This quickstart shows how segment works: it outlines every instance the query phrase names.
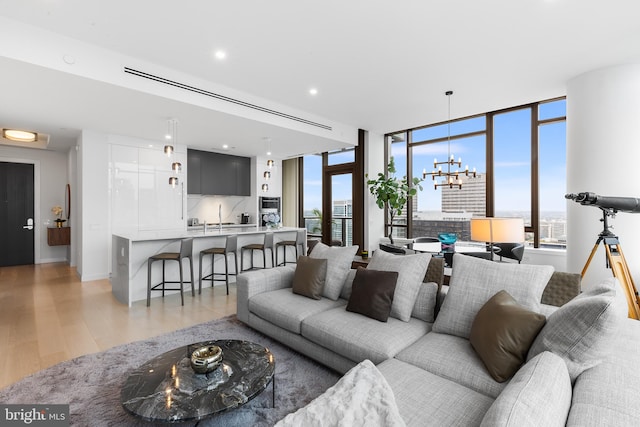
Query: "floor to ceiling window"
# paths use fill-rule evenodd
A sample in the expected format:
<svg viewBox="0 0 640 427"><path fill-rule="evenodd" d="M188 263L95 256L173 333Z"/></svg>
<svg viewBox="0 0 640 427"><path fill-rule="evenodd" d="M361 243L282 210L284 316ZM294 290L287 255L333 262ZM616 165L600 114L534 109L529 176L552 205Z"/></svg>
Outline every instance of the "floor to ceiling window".
<svg viewBox="0 0 640 427"><path fill-rule="evenodd" d="M563 196L567 193L566 184L566 100L562 99L546 103L539 104L538 113L538 160L540 172L539 177L539 193L538 197L540 214L538 239L540 247L565 247L566 243L567 228L566 201ZM533 240L533 236L529 236L529 240Z"/></svg>
<svg viewBox="0 0 640 427"><path fill-rule="evenodd" d="M321 154L308 155L303 157L303 198L303 225L309 235L321 236L322 228L322 178L323 170L322 163L323 159Z"/></svg>
<svg viewBox="0 0 640 427"><path fill-rule="evenodd" d="M523 217L526 228L532 226L532 200L531 181L532 161L531 150L532 142L531 121L532 108L528 107L503 112L493 115L493 151L494 193L494 217Z"/></svg>
<svg viewBox="0 0 640 427"><path fill-rule="evenodd" d="M300 159L302 172L301 177L303 182L301 195L302 203L301 221L304 225L310 238L320 239L327 244L335 246L363 245L363 180L362 163L364 148L360 146L314 155L307 155Z"/></svg>
<svg viewBox="0 0 640 427"><path fill-rule="evenodd" d="M461 239L469 240L469 218L474 215L485 216L486 198L485 170L486 158L486 117L480 116L436 125L410 131L410 147L413 169L413 176L423 176L423 173L433 173L426 176L421 188L412 204L411 227L412 237L427 236L436 236L440 233L457 233ZM435 175L440 170L445 173L459 171L458 178L462 184L462 188L456 185L449 187L434 184L444 182L446 178ZM452 158L457 163L435 166L435 162L442 162Z"/></svg>
<svg viewBox="0 0 640 427"><path fill-rule="evenodd" d="M556 99L445 122L387 135L387 156L394 156L398 176L406 175L420 177L427 173L421 190L405 209L406 216L398 219L394 225L394 237L436 236L440 233L456 233L460 240L470 240L469 221L472 216L524 217L527 243L531 246L564 248L566 241L566 205L564 197L566 177L566 103L564 99ZM459 171L460 185L434 187L434 180L442 181L442 177L428 175L439 171ZM434 162L442 162L453 157L455 164L434 166Z"/></svg>

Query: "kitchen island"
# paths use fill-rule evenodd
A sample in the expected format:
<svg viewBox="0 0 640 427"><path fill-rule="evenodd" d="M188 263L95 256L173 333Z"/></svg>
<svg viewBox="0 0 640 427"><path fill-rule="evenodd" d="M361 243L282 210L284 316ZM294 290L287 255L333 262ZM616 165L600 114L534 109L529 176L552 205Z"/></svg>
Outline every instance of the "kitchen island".
<svg viewBox="0 0 640 427"><path fill-rule="evenodd" d="M180 239L193 237L193 249L194 287L197 291L199 280L199 254L201 250L213 247L223 247L227 235L238 235L238 267L241 267L241 247L254 243L262 243L266 232L274 232L274 244L286 240L295 240L298 228L284 227L273 229L258 226L234 225L224 225L220 227L214 226L206 229L198 228L182 232L157 231L132 234L113 235L112 273L111 278L112 292L118 301L129 306L135 301L146 300L147 290L147 261L150 256L163 252L180 252ZM165 268L167 280L179 280L179 268L177 262L167 262ZM152 285L160 283L162 275L162 263L157 262L152 264ZM211 274L211 257L206 257L203 266L203 275ZM224 272L223 257L216 257L215 272ZM184 282L190 281L188 261L183 261ZM185 298L189 296L191 287L190 283L184 283ZM234 272L233 256L229 256L229 271ZM245 265L250 265L249 258L251 251L246 251ZM255 259L254 266L262 265L262 256ZM161 297L161 293L152 293L152 298ZM167 295L179 291L166 291ZM269 253L267 253L267 264L269 267Z"/></svg>

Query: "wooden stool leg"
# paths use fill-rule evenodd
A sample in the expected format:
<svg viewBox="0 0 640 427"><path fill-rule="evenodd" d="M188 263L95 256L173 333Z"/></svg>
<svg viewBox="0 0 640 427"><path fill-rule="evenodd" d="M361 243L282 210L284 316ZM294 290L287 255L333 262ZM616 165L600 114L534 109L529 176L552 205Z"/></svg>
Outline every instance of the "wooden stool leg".
<svg viewBox="0 0 640 427"><path fill-rule="evenodd" d="M184 301L183 284L183 270L182 259L178 258L179 265L180 281L180 287L181 303L182 307L184 305Z"/></svg>
<svg viewBox="0 0 640 427"><path fill-rule="evenodd" d="M195 297L195 293L194 276L193 265L192 256L189 256L190 268L191 283L192 297Z"/></svg>
<svg viewBox="0 0 640 427"><path fill-rule="evenodd" d="M151 306L150 305L151 285L151 266L153 261L150 258L148 261L148 279L147 298L147 307Z"/></svg>
<svg viewBox="0 0 640 427"><path fill-rule="evenodd" d="M201 294L202 286L202 276L203 278L202 271L203 259L203 255L201 252L199 255L199 290L198 294Z"/></svg>
<svg viewBox="0 0 640 427"><path fill-rule="evenodd" d="M162 296L164 299L165 293L165 261L163 258L162 263Z"/></svg>
<svg viewBox="0 0 640 427"><path fill-rule="evenodd" d="M212 273L211 277L212 289L214 285L214 280L215 276L214 271L215 258L215 254L211 254L212 258L211 257L212 263Z"/></svg>
<svg viewBox="0 0 640 427"><path fill-rule="evenodd" d="M228 282L229 278L228 277L228 259L226 251L223 255L224 256L225 272L225 280L226 284L227 294L228 296Z"/></svg>

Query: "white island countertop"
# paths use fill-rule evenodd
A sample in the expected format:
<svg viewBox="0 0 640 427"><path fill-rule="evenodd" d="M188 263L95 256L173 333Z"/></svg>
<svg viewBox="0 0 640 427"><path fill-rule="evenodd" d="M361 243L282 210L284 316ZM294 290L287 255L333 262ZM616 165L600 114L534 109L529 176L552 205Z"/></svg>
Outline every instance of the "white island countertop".
<svg viewBox="0 0 640 427"><path fill-rule="evenodd" d="M253 225L233 224L235 225L224 225L220 228L217 226L208 226L205 233L203 226L199 226L189 227L186 231L174 230L146 231L141 231L134 233L115 233L114 236L126 239L132 242L136 242L160 240L176 240L190 237L195 238L222 237L230 235L261 234L268 232L280 233L281 232L296 232L299 228L291 227L270 228Z"/></svg>
<svg viewBox="0 0 640 427"><path fill-rule="evenodd" d="M297 232L302 229L291 227L269 228L255 225L233 224L234 225L208 226L206 231L201 227L179 230L140 231L129 233L119 233L113 234L112 274L111 279L112 291L117 300L130 306L135 301L146 300L147 286L147 261L150 256L163 252L178 252L180 248L180 240L186 238L193 238L194 287L197 293L200 271L205 275L211 273L211 257L205 262L200 270L199 251L213 247L223 247L226 236L237 235L239 266L242 264L241 257L249 261L249 257L253 255L252 251L245 252L240 249L246 245L264 242L265 233L274 232L274 242L296 240ZM178 276L178 262L166 263L167 280L175 280ZM153 284L157 283L162 276L160 263L153 263ZM224 271L224 257L216 257L216 272ZM187 261L184 261L185 281L191 280ZM191 284L185 284L185 298L191 295ZM230 266L234 265L233 258L231 258ZM167 295L176 291L167 291ZM157 292L152 297L158 297Z"/></svg>

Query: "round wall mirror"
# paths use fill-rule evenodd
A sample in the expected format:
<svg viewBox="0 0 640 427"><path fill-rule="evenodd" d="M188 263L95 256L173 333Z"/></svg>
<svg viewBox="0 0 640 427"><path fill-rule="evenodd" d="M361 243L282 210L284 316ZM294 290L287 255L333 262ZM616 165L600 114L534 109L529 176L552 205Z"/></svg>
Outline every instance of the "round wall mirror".
<svg viewBox="0 0 640 427"><path fill-rule="evenodd" d="M70 184L66 184L65 195L65 203L66 217L68 221L70 217L71 201L71 195Z"/></svg>

